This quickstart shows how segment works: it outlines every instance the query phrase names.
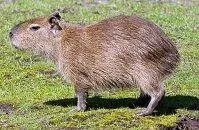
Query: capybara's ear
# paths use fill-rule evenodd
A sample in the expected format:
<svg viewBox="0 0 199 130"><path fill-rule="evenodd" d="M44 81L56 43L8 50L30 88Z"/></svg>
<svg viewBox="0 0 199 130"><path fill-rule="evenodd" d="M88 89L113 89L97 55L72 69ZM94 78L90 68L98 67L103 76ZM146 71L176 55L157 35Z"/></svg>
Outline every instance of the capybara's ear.
<svg viewBox="0 0 199 130"><path fill-rule="evenodd" d="M50 26L51 24L51 29L56 30L62 30L62 29L59 23L61 19L61 17L58 11L54 12L51 16L49 20Z"/></svg>
<svg viewBox="0 0 199 130"><path fill-rule="evenodd" d="M58 11L54 11L56 12L53 12L51 16L57 18L59 20L61 20L60 12Z"/></svg>

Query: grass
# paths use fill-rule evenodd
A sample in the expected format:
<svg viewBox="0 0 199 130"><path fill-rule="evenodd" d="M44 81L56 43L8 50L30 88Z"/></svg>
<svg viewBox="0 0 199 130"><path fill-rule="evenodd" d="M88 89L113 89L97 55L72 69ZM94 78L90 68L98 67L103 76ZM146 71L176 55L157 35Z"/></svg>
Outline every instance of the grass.
<svg viewBox="0 0 199 130"><path fill-rule="evenodd" d="M152 4L144 2L136 2L119 0L115 1L111 0L105 4L97 4L91 1L84 3L80 1L66 0L63 1L59 0L41 0L37 2L19 0L13 4L7 4L0 2L0 92L0 128L5 129L62 129L66 128L97 129L133 129L140 130L157 129L161 126L175 126L178 121L183 117L188 116L199 118L199 57L199 6L195 5L184 6L182 5L162 4L158 3ZM54 70L54 65L42 61L40 57L31 54L27 52L23 52L12 49L9 44L8 37L8 33L10 28L18 23L27 19L45 15L49 15L56 9L62 10L62 16L65 20L75 24L89 24L111 16L123 14L128 15L137 15L143 17L152 21L159 25L164 31L176 44L179 50L181 57L181 63L174 77L165 81L166 96L157 110L152 116L142 117L137 117L134 113L141 108L133 105L139 95L137 90L133 91L99 92L91 92L88 102L89 104L89 110L85 112L79 112L75 113L70 111L75 107L76 102L73 86L65 82Z"/></svg>

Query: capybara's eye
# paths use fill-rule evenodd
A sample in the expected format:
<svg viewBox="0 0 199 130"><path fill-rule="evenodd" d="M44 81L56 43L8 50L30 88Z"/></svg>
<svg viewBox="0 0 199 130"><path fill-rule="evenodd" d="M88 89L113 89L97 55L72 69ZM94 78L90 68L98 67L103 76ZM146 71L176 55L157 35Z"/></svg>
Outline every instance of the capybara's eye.
<svg viewBox="0 0 199 130"><path fill-rule="evenodd" d="M29 30L36 31L41 27L39 26L33 26L29 28L31 29Z"/></svg>
<svg viewBox="0 0 199 130"><path fill-rule="evenodd" d="M34 31L38 31L36 30L40 29L40 25L36 24L32 24L29 26L29 30Z"/></svg>

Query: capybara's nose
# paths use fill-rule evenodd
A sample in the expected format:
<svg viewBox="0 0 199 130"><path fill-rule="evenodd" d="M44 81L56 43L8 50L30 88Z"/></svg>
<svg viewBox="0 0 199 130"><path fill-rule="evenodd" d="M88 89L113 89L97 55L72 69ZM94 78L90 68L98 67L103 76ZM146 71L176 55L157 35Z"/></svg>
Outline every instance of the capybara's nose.
<svg viewBox="0 0 199 130"><path fill-rule="evenodd" d="M9 33L10 40L12 38L13 38L14 35L13 34L11 30Z"/></svg>

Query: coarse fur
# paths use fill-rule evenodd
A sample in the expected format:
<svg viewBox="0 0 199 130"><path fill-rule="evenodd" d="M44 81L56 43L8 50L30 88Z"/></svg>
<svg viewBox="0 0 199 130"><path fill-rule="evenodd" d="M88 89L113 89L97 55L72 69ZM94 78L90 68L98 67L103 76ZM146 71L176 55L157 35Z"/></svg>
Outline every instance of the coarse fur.
<svg viewBox="0 0 199 130"><path fill-rule="evenodd" d="M139 112L138 115L150 115L164 95L163 81L166 77L172 74L176 68L179 62L179 54L173 43L168 39L160 28L151 22L136 16L117 16L109 18L85 27L69 24L62 21L58 12L55 12L52 16L33 19L19 24L12 28L9 35L10 35L11 44L16 48L26 50L30 50L33 52L38 53L52 60L56 65L59 72L74 85L78 100L77 107L77 111L84 111L86 108L86 99L88 90L93 89L105 88L108 89L120 87L138 87L143 95L147 95L151 97L149 104L145 110Z"/></svg>

